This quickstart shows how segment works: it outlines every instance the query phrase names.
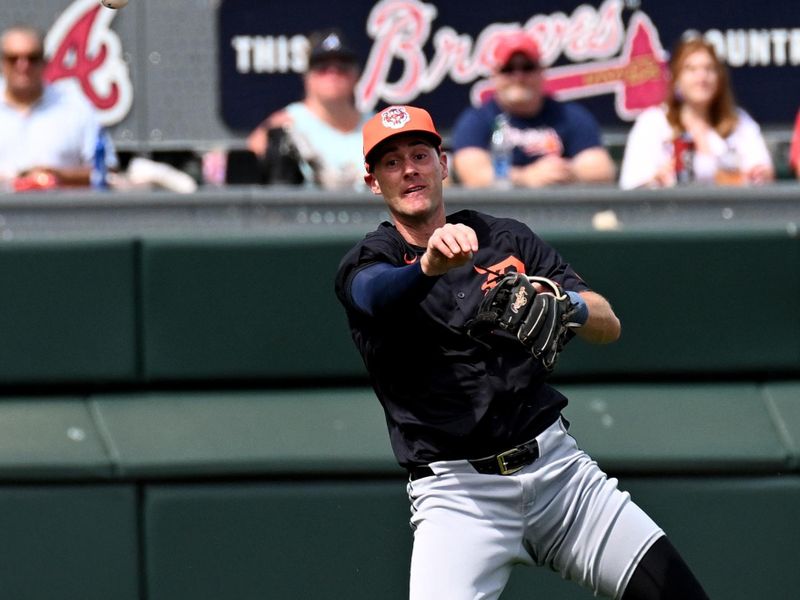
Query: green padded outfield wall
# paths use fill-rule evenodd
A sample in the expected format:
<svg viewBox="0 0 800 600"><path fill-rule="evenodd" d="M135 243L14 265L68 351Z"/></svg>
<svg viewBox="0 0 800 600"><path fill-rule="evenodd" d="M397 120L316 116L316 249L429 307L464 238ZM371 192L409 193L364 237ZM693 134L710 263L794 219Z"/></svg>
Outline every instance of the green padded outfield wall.
<svg viewBox="0 0 800 600"><path fill-rule="evenodd" d="M0 246L0 279L4 288L0 298L0 384L15 384L102 383L135 381L138 376L138 342L136 314L138 301L135 242L131 240L99 240L93 241L29 242L3 242Z"/></svg>
<svg viewBox="0 0 800 600"><path fill-rule="evenodd" d="M344 315L333 294L333 271L354 237L187 238L5 243L0 246L0 276L7 288L0 305L0 467L0 597L32 599L201 600L205 598L405 598L411 539L403 475L391 457L383 416L348 336ZM580 441L660 521L697 570L714 599L797 597L800 524L800 391L800 333L798 240L782 232L564 233L545 235L597 290L608 295L623 320L623 339L604 349L572 343L558 371L571 402L566 412ZM504 599L591 597L542 570L516 570ZM709 383L690 383L684 375L704 376ZM582 385L596 375L606 384Z"/></svg>
<svg viewBox="0 0 800 600"><path fill-rule="evenodd" d="M336 304L333 292L333 274L349 242L324 238L262 238L248 239L144 240L142 251L143 316L145 337L143 342L145 375L148 381L175 380L287 378L316 378L363 375L363 367L350 340L343 313Z"/></svg>
<svg viewBox="0 0 800 600"><path fill-rule="evenodd" d="M558 374L565 375L599 372L604 374L723 373L798 373L800 369L800 311L796 309L800 288L800 240L784 231L767 232L724 231L720 232L691 232L566 234L552 237L552 242L590 284L609 298L623 324L622 338L602 351L580 343L564 354ZM769 308L757 306L758 298L764 298Z"/></svg>
<svg viewBox="0 0 800 600"><path fill-rule="evenodd" d="M314 598L330 600L401 600L407 598L411 535L404 481L399 478L388 481L291 481L270 483L150 485L145 496L147 554L148 600L220 600L224 598ZM800 587L800 572L796 569L800 531L800 480L796 477L756 479L624 478L620 484L659 522L693 567L712 598L730 600L759 598L790 600ZM565 581L550 571L517 567L502 600L529 600L533 598L557 598L561 600L589 600L593 594Z"/></svg>
<svg viewBox="0 0 800 600"><path fill-rule="evenodd" d="M0 485L0 597L9 600L141 600L138 531L137 493L134 485L78 484Z"/></svg>
<svg viewBox="0 0 800 600"><path fill-rule="evenodd" d="M0 385L36 385L124 383L142 385L158 383L288 380L365 379L365 370L350 340L344 314L333 293L333 278L339 259L357 239L341 236L225 237L13 243L0 245L0 276L8 290L0 300ZM623 321L623 339L602 351L579 342L567 349L556 376L560 377L729 373L766 375L797 374L800 369L800 313L794 304L800 292L800 243L785 232L615 232L545 235L596 289L608 296Z"/></svg>
<svg viewBox="0 0 800 600"><path fill-rule="evenodd" d="M260 391L159 393L93 397L94 412L105 426L121 476L144 481L143 514L147 599L199 600L232 596L244 598L405 598L411 538L404 475L392 461L382 415L372 392L365 388ZM715 599L747 600L765 590L770 598L793 598L800 577L794 566L800 555L800 492L796 448L790 432L798 432L798 383L782 382L774 385L735 384L619 384L558 386L571 399L566 414L580 443L657 519L693 565ZM588 599L591 595L542 570L517 569L503 599L525 600L533 589L544 598Z"/></svg>
<svg viewBox="0 0 800 600"><path fill-rule="evenodd" d="M784 232L697 232L552 234L549 239L594 288L608 296L624 323L621 341L601 350L577 341L565 353L556 376L563 377L602 374L606 376L727 373L797 373L800 368L800 312L795 309L800 290L800 243ZM350 238L305 238L193 240L143 240L142 263L145 376L150 381L224 379L365 377L364 368L350 341L344 315L333 293L333 277L340 258L355 241ZM753 303L754 296L768 303L769 310Z"/></svg>

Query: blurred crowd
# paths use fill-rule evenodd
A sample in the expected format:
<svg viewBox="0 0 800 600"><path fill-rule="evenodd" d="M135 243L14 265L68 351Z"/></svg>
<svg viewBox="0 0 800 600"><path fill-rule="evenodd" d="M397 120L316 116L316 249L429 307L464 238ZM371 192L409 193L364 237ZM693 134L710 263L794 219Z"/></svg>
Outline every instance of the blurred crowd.
<svg viewBox="0 0 800 600"><path fill-rule="evenodd" d="M463 106L451 132L446 132L444 149L452 157L451 185L470 187L535 187L580 184L617 185L623 189L668 187L685 183L712 185L760 185L776 180L776 166L758 123L737 103L727 67L703 37L691 36L680 40L670 53L668 89L664 103L643 110L629 129L622 157L612 158L596 118L580 103L559 101L545 93L545 72L537 43L523 33L503 37L496 49L488 90L479 107ZM101 127L91 105L69 87L45 82L46 60L42 32L20 24L2 32L2 82L0 86L0 189L18 191L70 187L130 189L159 187L178 192L192 192L202 183L232 183L298 185L327 190L365 190L360 128L373 114L360 112L354 98L362 67L359 56L339 31L330 29L310 33L302 97L266 117L243 141L244 149L205 156L205 176L194 177L169 164L134 155L122 165L108 131ZM800 110L794 130L788 165L777 166L800 177Z"/></svg>

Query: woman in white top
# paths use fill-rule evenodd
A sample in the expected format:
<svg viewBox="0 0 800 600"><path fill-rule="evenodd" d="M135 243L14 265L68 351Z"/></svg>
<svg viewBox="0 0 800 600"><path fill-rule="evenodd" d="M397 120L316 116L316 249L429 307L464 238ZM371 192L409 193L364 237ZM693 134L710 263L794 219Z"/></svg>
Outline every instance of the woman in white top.
<svg viewBox="0 0 800 600"><path fill-rule="evenodd" d="M676 182L675 140L683 134L689 134L695 147L692 165L692 180L703 183L732 184L765 183L774 180L774 170L771 158L758 125L745 111L737 107L730 87L727 69L719 60L712 45L697 36L682 41L673 53L670 61L671 83L665 104L644 110L636 120L627 140L620 176L620 186L624 189L673 186Z"/></svg>

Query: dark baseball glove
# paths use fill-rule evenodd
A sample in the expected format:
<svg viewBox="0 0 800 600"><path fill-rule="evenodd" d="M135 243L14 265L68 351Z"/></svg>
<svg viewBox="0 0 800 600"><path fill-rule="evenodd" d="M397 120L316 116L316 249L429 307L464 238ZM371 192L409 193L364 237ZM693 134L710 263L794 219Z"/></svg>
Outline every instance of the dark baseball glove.
<svg viewBox="0 0 800 600"><path fill-rule="evenodd" d="M529 276L518 273L510 273L503 276L483 299L475 316L467 325L467 334L491 346L491 337L499 330L512 334L538 359L547 370L552 370L569 336L570 329L575 326L570 317L575 308L569 297L556 282L543 277ZM547 290L538 294L533 286L534 281L540 284Z"/></svg>

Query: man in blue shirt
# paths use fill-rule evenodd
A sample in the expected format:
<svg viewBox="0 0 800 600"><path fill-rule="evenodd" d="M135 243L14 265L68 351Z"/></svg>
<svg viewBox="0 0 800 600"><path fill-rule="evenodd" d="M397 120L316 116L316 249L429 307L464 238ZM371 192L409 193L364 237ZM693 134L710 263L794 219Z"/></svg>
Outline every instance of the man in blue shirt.
<svg viewBox="0 0 800 600"><path fill-rule="evenodd" d="M26 25L14 25L0 34L0 53L2 81L0 85L0 186L9 185L18 190L59 187L89 186L93 159L98 136L103 134L106 148L105 162L113 170L119 165L109 134L102 132L94 108L84 97L59 83L49 85L44 76L47 62L44 51L44 40L41 31Z"/></svg>
<svg viewBox="0 0 800 600"><path fill-rule="evenodd" d="M579 104L559 102L545 95L543 70L539 62L539 50L533 39L524 32L501 38L495 53L496 65L493 77L494 95L479 108L468 108L459 117L454 127L451 142L456 176L463 185L482 188L496 183L496 175L490 152L491 139L495 127L499 126L504 139L513 145L510 178L513 186L532 187L581 182L613 182L616 176L614 163L602 144L599 125L591 114Z"/></svg>

